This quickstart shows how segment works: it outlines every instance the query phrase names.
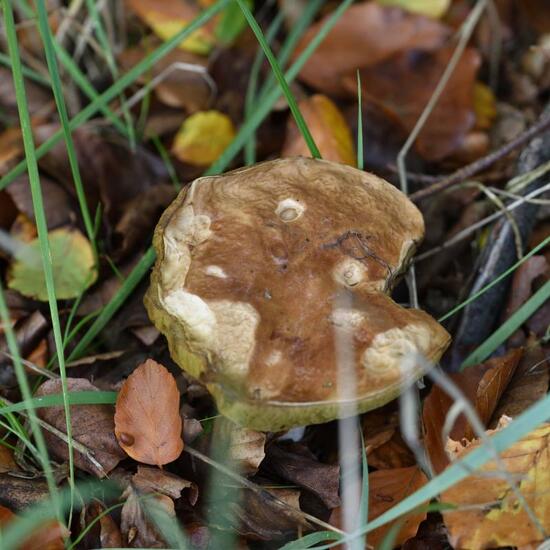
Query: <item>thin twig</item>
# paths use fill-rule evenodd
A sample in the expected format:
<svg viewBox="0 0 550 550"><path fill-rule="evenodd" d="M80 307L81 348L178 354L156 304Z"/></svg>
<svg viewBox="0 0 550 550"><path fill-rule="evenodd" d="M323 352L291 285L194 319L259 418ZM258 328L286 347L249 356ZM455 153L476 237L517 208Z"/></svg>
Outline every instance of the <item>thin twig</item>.
<svg viewBox="0 0 550 550"><path fill-rule="evenodd" d="M213 460L196 449L186 446L184 451L221 472L243 486L255 493L271 501L276 505L292 513L293 515L298 514L311 523L323 528L340 534L345 535L346 533L330 524L323 521L288 504L272 494L221 464Z"/></svg>
<svg viewBox="0 0 550 550"><path fill-rule="evenodd" d="M429 186L410 195L410 199L417 202L446 189L469 178L478 173L484 170L514 150L520 147L537 135L550 128L550 115L542 115L534 124L511 141L507 143L495 151L465 166L441 180Z"/></svg>

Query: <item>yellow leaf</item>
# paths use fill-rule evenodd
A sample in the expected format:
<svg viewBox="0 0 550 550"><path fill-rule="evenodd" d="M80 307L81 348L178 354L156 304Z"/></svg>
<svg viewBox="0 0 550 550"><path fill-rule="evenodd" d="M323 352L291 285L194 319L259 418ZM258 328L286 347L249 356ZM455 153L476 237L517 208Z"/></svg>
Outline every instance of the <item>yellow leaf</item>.
<svg viewBox="0 0 550 550"><path fill-rule="evenodd" d="M173 154L181 161L198 166L206 166L218 159L234 138L235 130L231 119L226 115L218 111L211 110L195 113L186 119L175 137L172 149Z"/></svg>
<svg viewBox="0 0 550 550"><path fill-rule="evenodd" d="M441 501L457 505L457 509L451 510L443 513L451 544L454 548L473 548L477 549L501 547L505 546L524 547L542 542L545 538L529 516L525 506L512 490L508 481L499 472L501 468L492 460L478 471L442 494ZM549 447L550 425L546 424L533 431L502 453L501 458L510 478L516 480L516 486L526 502L546 531L550 528L550 451ZM477 440L467 446L457 451L457 459L483 443Z"/></svg>
<svg viewBox="0 0 550 550"><path fill-rule="evenodd" d="M131 0L127 0L128 4L143 22L149 26L158 37L165 41L182 31L200 12L196 5L180 0ZM187 38L179 44L180 48L193 53L201 55L208 55L215 44L214 36L207 26L196 30Z"/></svg>
<svg viewBox="0 0 550 550"><path fill-rule="evenodd" d="M393 6L402 8L403 10L437 19L442 17L447 11L451 3L451 0L377 0L378 4L386 6Z"/></svg>
<svg viewBox="0 0 550 550"><path fill-rule="evenodd" d="M321 155L324 159L356 166L356 158L354 145L350 130L344 117L336 105L326 95L316 94L299 102L299 107L315 142L320 151ZM310 152L294 120L290 118L286 137L281 156L285 157L296 156L310 156Z"/></svg>
<svg viewBox="0 0 550 550"><path fill-rule="evenodd" d="M474 86L474 109L476 117L476 126L480 129L489 129L497 114L495 97L491 89L486 85L480 82L476 82Z"/></svg>

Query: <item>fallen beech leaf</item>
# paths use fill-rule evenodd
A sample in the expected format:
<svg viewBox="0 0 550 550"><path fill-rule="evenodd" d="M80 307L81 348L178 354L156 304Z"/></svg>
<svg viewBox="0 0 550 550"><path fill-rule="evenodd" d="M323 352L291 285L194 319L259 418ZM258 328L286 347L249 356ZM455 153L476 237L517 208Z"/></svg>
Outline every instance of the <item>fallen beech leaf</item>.
<svg viewBox="0 0 550 550"><path fill-rule="evenodd" d="M446 13L450 6L452 0L376 0L380 5L399 7L407 11L434 18L441 18Z"/></svg>
<svg viewBox="0 0 550 550"><path fill-rule="evenodd" d="M488 86L480 82L476 82L474 88L474 109L476 117L476 128L486 130L490 128L497 115L496 100L494 93Z"/></svg>
<svg viewBox="0 0 550 550"><path fill-rule="evenodd" d="M260 464L265 456L266 433L238 426L226 419L222 418L216 422L216 428L219 432L221 437L227 447L227 452L236 469L241 475L248 476L256 473Z"/></svg>
<svg viewBox="0 0 550 550"><path fill-rule="evenodd" d="M174 138L172 152L180 161L199 166L206 166L214 162L224 151L234 138L235 130L231 119L221 112L212 110L196 113L187 118Z"/></svg>
<svg viewBox="0 0 550 550"><path fill-rule="evenodd" d="M18 467L14 459L13 451L9 448L3 445L0 445L0 473L4 473L18 470Z"/></svg>
<svg viewBox="0 0 550 550"><path fill-rule="evenodd" d="M63 539L69 536L69 531L56 520L46 520L40 526L35 529L22 541L18 545L18 550L63 550L65 546ZM0 529L8 525L18 517L11 510L0 504Z"/></svg>
<svg viewBox="0 0 550 550"><path fill-rule="evenodd" d="M81 512L81 525L89 528L81 544L86 548L117 548L122 547L122 538L120 530L117 524L109 513L105 513L106 507L102 502L96 499L93 499L84 506Z"/></svg>
<svg viewBox="0 0 550 550"><path fill-rule="evenodd" d="M237 530L242 536L256 540L271 540L293 534L300 528L305 529L309 527L301 512L300 503L300 491L295 489L265 488L264 490L288 504L293 509L278 507L263 493L258 493L248 490L243 490L242 501L231 507L226 507L231 515L226 520L238 525Z"/></svg>
<svg viewBox="0 0 550 550"><path fill-rule="evenodd" d="M423 472L416 466L410 467L376 471L369 474L369 498L368 517L370 522L393 507L427 483L427 479ZM370 547L377 548L393 525L401 521L403 522L394 542L395 547L400 546L406 540L416 535L420 523L426 519L426 512L413 512L404 517L376 529L367 535L367 541ZM333 511L330 521L333 525L341 527L340 508Z"/></svg>
<svg viewBox="0 0 550 550"><path fill-rule="evenodd" d="M165 367L149 359L137 368L126 380L123 384L117 398L115 417L115 433L120 445L129 456L141 462L161 466L175 460L183 451L182 430L182 421L179 411L179 392L174 378Z"/></svg>
<svg viewBox="0 0 550 550"><path fill-rule="evenodd" d="M165 41L182 31L191 21L199 15L200 9L191 3L183 0L164 0L160 2L153 0L127 0L127 3L143 22L147 24L159 38ZM215 39L208 25L198 29L180 43L179 47L193 53L207 55L215 44Z"/></svg>
<svg viewBox="0 0 550 550"><path fill-rule="evenodd" d="M499 404L493 415L493 420L489 428L500 418L504 415L514 418L547 394L550 381L549 360L547 353L541 348L540 341L533 337L527 341L526 350L509 383L504 393L500 399Z"/></svg>
<svg viewBox="0 0 550 550"><path fill-rule="evenodd" d="M126 499L121 512L121 531L126 542L132 547L138 548L151 547L165 547L165 542L154 526L149 520L140 500L144 495L150 495L149 499L154 499L156 504L164 509L170 516L175 517L174 499L178 499L181 495L181 491L185 488L190 488L195 495L194 499L190 499L193 505L196 501L196 485L177 476L158 469L140 466L121 498Z"/></svg>
<svg viewBox="0 0 550 550"><path fill-rule="evenodd" d="M455 49L449 46L432 53L412 52L408 51L395 56L388 60L360 71L363 97L388 110L397 116L406 130L411 132L428 102ZM459 147L468 131L474 126L475 118L473 107L475 77L480 64L480 56L474 48L466 48L440 98L416 141L418 152L426 159L432 161L440 160L451 153ZM357 92L356 73L350 73L343 81L351 95Z"/></svg>
<svg viewBox="0 0 550 550"><path fill-rule="evenodd" d="M318 497L328 509L334 508L340 504L339 489L339 466L331 464L320 463L306 448L300 445L285 445L283 449L279 444L272 444L267 448L266 457L262 464L262 471L266 470L287 481L306 489Z"/></svg>
<svg viewBox="0 0 550 550"><path fill-rule="evenodd" d="M352 136L345 119L339 109L328 97L318 94L300 101L298 105L301 112L316 144L321 154L324 159L348 164L355 167L357 163ZM293 118L289 117L286 139L281 153L281 157L302 156L310 156L310 151Z"/></svg>
<svg viewBox="0 0 550 550"><path fill-rule="evenodd" d="M487 426L500 399L511 379L522 355L522 349L513 349L504 356L491 359L481 364L469 368L460 373L449 375L451 379L459 388L473 405L482 422ZM453 404L453 400L438 386L434 386L424 402L423 409L423 426L425 438L425 446L435 472L440 473L450 462L445 450L442 431L448 411ZM473 430L462 414L456 421L450 435L453 440L460 441L465 438L470 441L474 436Z"/></svg>
<svg viewBox="0 0 550 550"><path fill-rule="evenodd" d="M57 299L69 299L77 297L96 280L97 276L92 248L88 240L77 230L61 228L48 233L50 247L55 290ZM8 276L8 286L26 296L43 301L48 299L39 242L36 238L27 245L21 247L9 269Z"/></svg>
<svg viewBox="0 0 550 550"><path fill-rule="evenodd" d="M178 49L174 49L167 54L152 67L150 72L140 78L139 82L145 84L162 74L162 80L156 84L153 90L160 101L171 107L181 108L191 113L209 108L212 92L205 77L200 71L207 72L207 60L203 57ZM129 70L144 58L150 50L151 44L144 41L137 46L126 50L118 57L122 68ZM170 112L174 115L178 115L183 118L184 114Z"/></svg>
<svg viewBox="0 0 550 550"><path fill-rule="evenodd" d="M511 489L508 481L500 474L497 464L493 461L486 464L474 474L442 493L441 498L443 502L455 504L457 509L443 513L451 545L455 548L474 548L479 549L509 546L516 547L523 547L543 541L545 537L533 523L524 506ZM550 523L550 492L546 491L550 483L550 454L549 449L550 425L546 424L536 429L504 451L500 455L507 472L517 481L517 487L541 524L547 528ZM480 440L476 440L457 453L457 459L483 444Z"/></svg>
<svg viewBox="0 0 550 550"><path fill-rule="evenodd" d="M114 435L113 407L109 405L71 405L70 410L72 433L74 439L89 449L95 462L79 451L74 450L74 460L76 467L87 472L103 477L115 468L120 461L125 458L125 454L120 448ZM66 421L62 406L39 408L36 413L42 419L66 434ZM49 431L44 430L44 435L48 447L56 456L68 461L68 451L67 444ZM48 380L39 387L36 393L36 397L62 393L61 380ZM68 390L72 392L85 391L100 391L86 379L70 378L67 381Z"/></svg>
<svg viewBox="0 0 550 550"><path fill-rule="evenodd" d="M386 60L396 53L411 49L432 50L441 46L449 34L449 29L443 24L419 15L411 14L397 8L384 7L374 2L361 2L350 7L343 15L310 57L300 73L300 78L315 89L331 95L347 95L347 90L343 85L342 79L353 72L354 79L356 68L365 68ZM310 27L298 44L295 54L296 58L301 53L326 22L327 16Z"/></svg>

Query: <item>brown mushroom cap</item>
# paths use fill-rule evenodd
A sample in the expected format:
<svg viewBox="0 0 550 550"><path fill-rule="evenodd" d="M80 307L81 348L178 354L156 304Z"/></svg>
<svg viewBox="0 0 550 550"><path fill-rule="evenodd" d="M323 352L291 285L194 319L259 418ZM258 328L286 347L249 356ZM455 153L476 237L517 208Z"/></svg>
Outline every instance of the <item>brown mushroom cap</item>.
<svg viewBox="0 0 550 550"><path fill-rule="evenodd" d="M273 431L294 426L328 421L341 415L336 333L347 335L353 359L357 410L362 412L382 405L397 396L404 383L422 375L421 366L411 366L403 373L404 357L415 351L436 362L449 344L449 334L424 311L400 307L388 295L425 231L421 213L400 191L379 177L341 164L299 157L266 162L219 176L199 178L180 194L163 215L155 231L154 243L158 256L145 301L152 322L166 335L172 357L183 369L206 384L221 412L240 424L257 429Z"/></svg>

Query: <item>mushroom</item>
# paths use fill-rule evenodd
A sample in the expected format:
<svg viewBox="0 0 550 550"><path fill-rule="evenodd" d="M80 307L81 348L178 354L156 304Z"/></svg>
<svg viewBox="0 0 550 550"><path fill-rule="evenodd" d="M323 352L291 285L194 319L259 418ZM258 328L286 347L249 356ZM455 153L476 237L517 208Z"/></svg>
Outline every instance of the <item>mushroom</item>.
<svg viewBox="0 0 550 550"><path fill-rule="evenodd" d="M436 363L450 342L449 333L424 311L400 307L388 296L424 234L423 216L408 198L384 179L342 164L299 157L269 161L218 176L198 178L176 198L160 219L154 237L157 258L145 302L151 320L167 338L171 356L182 369L204 383L213 396L220 412L239 424L259 430L272 431L332 420L342 414L336 332L345 334L350 344L355 382L355 411L362 412L381 406L397 396L404 384L422 376L422 366L403 360L415 352Z"/></svg>

